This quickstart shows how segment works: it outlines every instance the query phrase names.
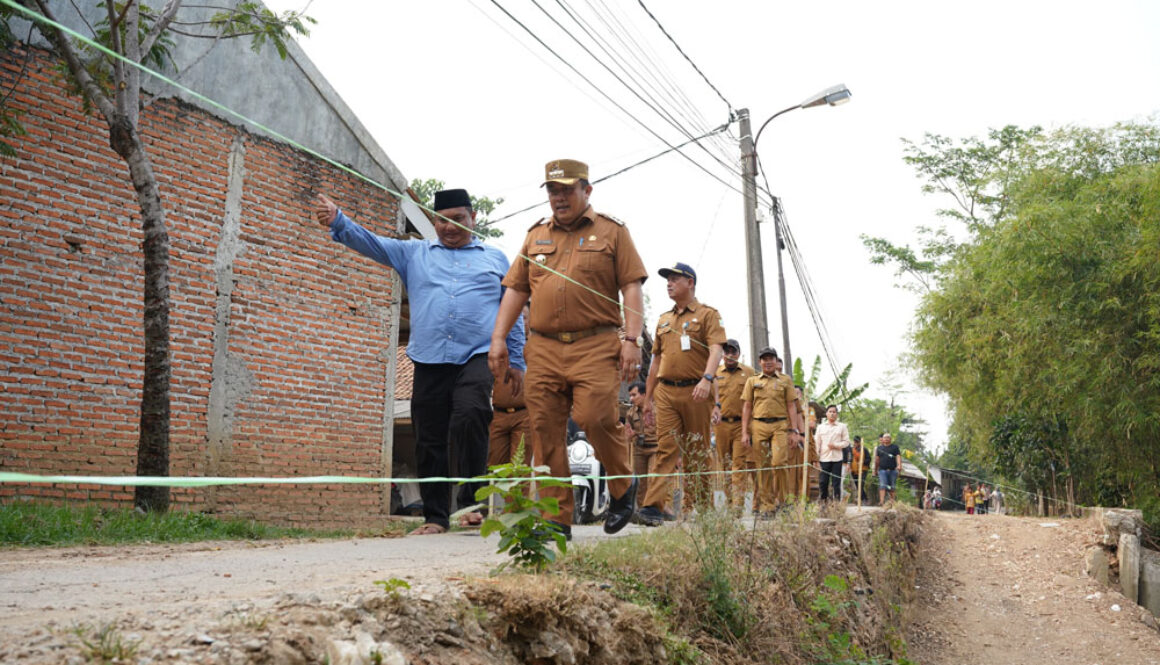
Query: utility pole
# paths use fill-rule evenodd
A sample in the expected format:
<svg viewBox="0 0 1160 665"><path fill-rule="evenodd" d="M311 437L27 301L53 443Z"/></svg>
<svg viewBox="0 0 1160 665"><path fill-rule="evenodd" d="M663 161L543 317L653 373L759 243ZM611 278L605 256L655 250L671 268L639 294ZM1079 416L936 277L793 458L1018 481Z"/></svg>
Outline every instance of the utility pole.
<svg viewBox="0 0 1160 665"><path fill-rule="evenodd" d="M743 177L744 210L748 292L751 350L750 362L757 367L759 350L768 346L768 330L763 265L760 236L756 215L756 156L748 109L738 109L737 114L739 123Z"/></svg>

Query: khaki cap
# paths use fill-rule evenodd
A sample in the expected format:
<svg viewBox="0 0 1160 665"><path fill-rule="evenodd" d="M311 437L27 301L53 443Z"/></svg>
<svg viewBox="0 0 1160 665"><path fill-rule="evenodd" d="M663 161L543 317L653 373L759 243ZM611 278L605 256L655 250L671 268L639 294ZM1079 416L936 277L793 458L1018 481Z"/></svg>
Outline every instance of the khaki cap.
<svg viewBox="0 0 1160 665"><path fill-rule="evenodd" d="M588 165L580 161L568 159L562 159L549 162L545 165L545 181L541 186L551 182L567 185L573 185L581 179L587 180L589 178L588 171Z"/></svg>

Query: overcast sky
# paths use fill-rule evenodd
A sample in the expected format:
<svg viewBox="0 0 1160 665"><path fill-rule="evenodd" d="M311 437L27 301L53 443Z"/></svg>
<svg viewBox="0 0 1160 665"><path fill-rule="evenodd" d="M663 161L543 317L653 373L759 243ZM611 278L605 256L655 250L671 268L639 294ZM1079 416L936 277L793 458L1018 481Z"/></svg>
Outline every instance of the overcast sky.
<svg viewBox="0 0 1160 665"><path fill-rule="evenodd" d="M908 243L916 226L937 224L933 211L950 203L921 193L919 181L902 161L902 137L917 141L927 132L966 138L1009 124L1055 127L1147 119L1160 109L1160 2L799 2L646 0L646 5L721 95L697 75L636 0L536 0L610 68L624 61L653 87L631 85L695 136L729 121L729 109L749 108L755 129L769 116L839 82L850 87L854 99L843 106L796 110L775 119L763 133L757 150L806 262L839 362L854 364L852 383L871 382L870 396L887 397L876 385L890 370L901 370L916 296L897 287L892 269L870 265L860 233ZM550 159L573 158L589 162L593 180L688 139L609 74L530 0L498 0L500 4L578 70L572 71L489 0L435 0L404 2L314 0L307 11L319 21L301 45L407 178L438 178L478 196L506 199L496 217L542 201L543 165ZM727 331L749 351L742 203L736 123L726 135L684 152L713 176L674 152L595 187L592 205L626 222L653 277L647 283L650 328L669 302L656 269L678 260L693 264L699 274L697 297L721 310ZM792 352L809 360L824 352L786 256ZM911 385L900 401L929 422L929 445L945 444L947 419L942 401ZM763 231L771 344L782 348L772 225ZM546 205L501 223L506 236L496 243L514 259L527 227L547 213ZM275 9L301 8L302 1L266 0ZM351 210L357 219L375 211Z"/></svg>

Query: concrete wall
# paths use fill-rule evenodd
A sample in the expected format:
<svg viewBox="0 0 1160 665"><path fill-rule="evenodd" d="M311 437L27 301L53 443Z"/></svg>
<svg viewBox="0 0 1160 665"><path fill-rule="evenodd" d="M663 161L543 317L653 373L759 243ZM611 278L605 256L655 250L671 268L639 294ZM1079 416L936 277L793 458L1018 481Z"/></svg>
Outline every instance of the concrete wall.
<svg viewBox="0 0 1160 665"><path fill-rule="evenodd" d="M158 99L144 112L141 124L161 187L171 241L172 349L172 475L281 476L330 474L376 476L387 474L394 399L392 310L399 300L394 274L337 245L307 217L314 191L329 191L353 210L379 210L378 217L361 219L380 233L391 233L400 225L397 202L389 195L285 145L247 131L177 99ZM45 51L15 49L0 59L0 80L29 135L12 140L19 155L0 164L0 470L50 474L132 475L135 467L142 350L141 317L142 267L139 213L125 166L108 146L107 127L62 90ZM289 524L364 524L376 521L390 509L388 487L337 485L333 486L258 486L174 491L178 503ZM0 485L0 497L32 496L126 502L132 489Z"/></svg>

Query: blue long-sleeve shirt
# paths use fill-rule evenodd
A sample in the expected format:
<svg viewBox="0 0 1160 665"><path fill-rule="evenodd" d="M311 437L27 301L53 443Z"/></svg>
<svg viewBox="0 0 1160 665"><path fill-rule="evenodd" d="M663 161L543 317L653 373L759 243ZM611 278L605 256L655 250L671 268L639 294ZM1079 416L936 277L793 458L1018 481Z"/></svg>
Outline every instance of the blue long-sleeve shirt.
<svg viewBox="0 0 1160 665"><path fill-rule="evenodd" d="M453 249L443 245L437 240L402 240L379 236L363 228L339 211L331 224L331 235L334 240L398 272L407 289L410 300L411 332L406 354L415 362L429 364L465 364L471 356L488 351L503 290L501 283L509 268L509 261L499 249L482 244L474 237L468 245ZM526 368L523 355L525 334L522 320L516 322L506 339L511 366L522 371Z"/></svg>

